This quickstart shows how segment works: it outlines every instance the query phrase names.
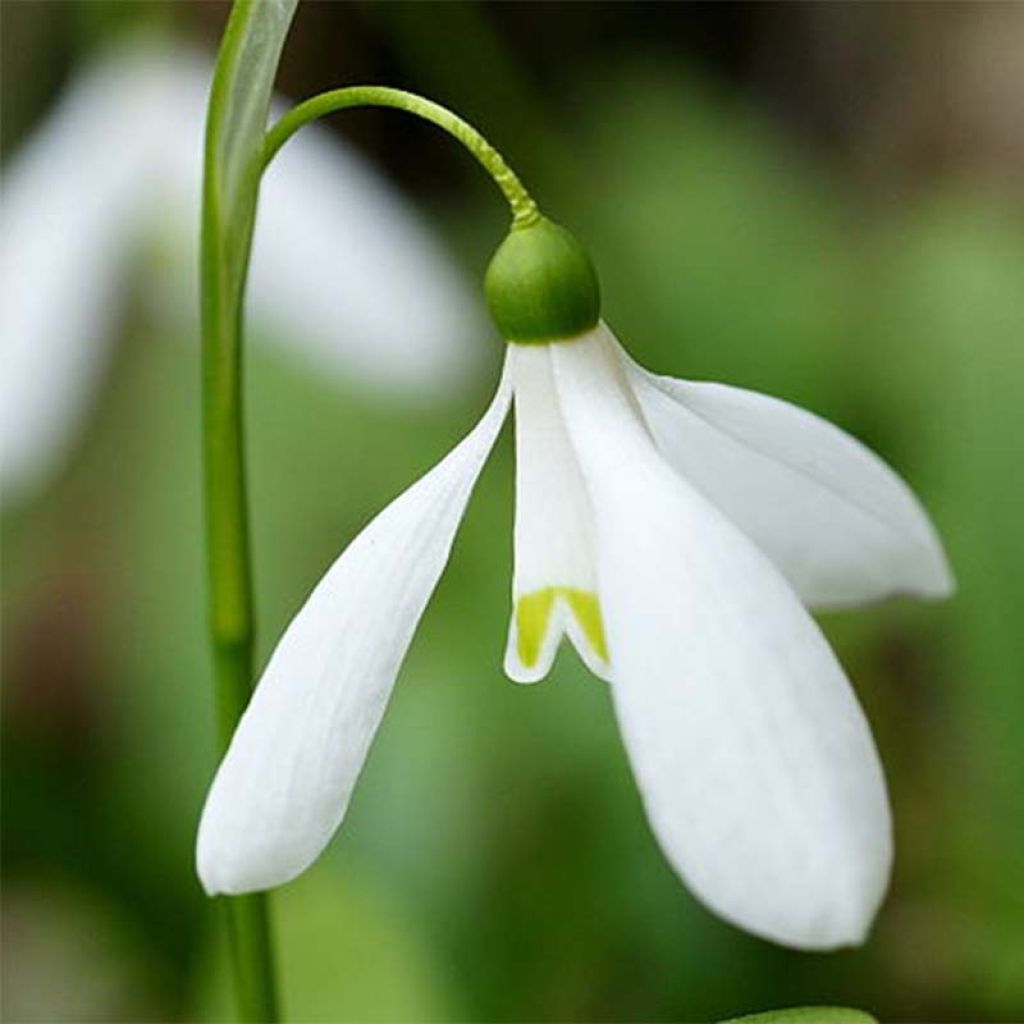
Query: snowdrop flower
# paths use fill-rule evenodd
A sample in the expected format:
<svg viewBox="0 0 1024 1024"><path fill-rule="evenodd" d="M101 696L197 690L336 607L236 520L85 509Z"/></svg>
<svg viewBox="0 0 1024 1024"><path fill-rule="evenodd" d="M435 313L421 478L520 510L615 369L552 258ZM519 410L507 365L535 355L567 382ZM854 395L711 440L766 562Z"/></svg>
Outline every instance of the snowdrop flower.
<svg viewBox="0 0 1024 1024"><path fill-rule="evenodd" d="M805 606L855 604L900 592L933 598L949 594L953 584L939 541L921 505L894 472L854 439L815 415L773 398L737 388L654 376L631 361L600 317L596 275L577 241L543 217L512 230L487 271L487 300L509 346L498 391L478 424L446 457L377 516L338 558L290 624L269 661L210 791L198 831L199 877L210 894L264 889L295 877L315 859L338 827L418 622L442 571L476 478L513 403L517 458L513 601L504 671L519 683L545 677L565 635L594 674L608 680L621 731L653 831L674 868L697 896L719 915L757 934L793 947L823 949L862 942L885 891L891 862L891 829L885 783L868 725L843 671Z"/></svg>
<svg viewBox="0 0 1024 1024"><path fill-rule="evenodd" d="M98 388L120 310L119 300L145 240L155 234L170 241L172 275L162 274L164 304L180 317L182 334L197 337L195 271L197 261L204 122L213 62L203 54L165 42L135 39L114 48L74 80L52 114L5 168L0 216L0 342L4 371L0 381L0 482L6 495L32 490L60 465ZM282 155L264 181L253 256L250 319L319 368L417 396L451 386L473 361L470 340L480 334L475 302L434 241L405 203L351 151L321 130L312 127Z"/></svg>

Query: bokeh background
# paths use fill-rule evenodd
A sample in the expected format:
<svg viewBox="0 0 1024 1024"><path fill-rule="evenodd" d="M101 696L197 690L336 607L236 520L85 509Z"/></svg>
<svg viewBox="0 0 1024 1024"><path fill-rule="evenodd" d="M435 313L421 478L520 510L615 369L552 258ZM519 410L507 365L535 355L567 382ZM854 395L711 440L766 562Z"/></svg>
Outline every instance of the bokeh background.
<svg viewBox="0 0 1024 1024"><path fill-rule="evenodd" d="M649 833L614 725L607 690L564 650L549 681L528 689L509 684L500 670L509 607L513 465L507 430L480 482L447 573L423 621L342 831L313 871L272 897L286 1010L293 1020L698 1021L798 1003L859 1005L888 1021L1018 1021L1024 1019L1024 402L1024 4L646 4L311 3L300 7L281 67L280 88L295 98L335 85L371 80L426 92L477 122L517 167L543 205L585 239L602 274L606 316L637 358L664 373L728 381L792 399L845 426L890 460L922 495L947 543L960 592L944 606L898 602L821 619L870 715L892 789L898 856L890 895L864 948L832 955L793 954L742 934L704 911L675 879ZM13 1021L223 1020L228 1000L218 915L192 875L193 829L215 761L209 670L204 642L196 344L136 298L139 273L126 278L123 312L97 395L60 470L31 493L5 502L3 614L3 1018ZM261 660L322 570L364 522L469 427L492 389L501 343L484 329L475 370L427 403L289 359L286 347L252 346L248 387ZM142 27L215 48L228 10L223 4L4 2L2 10L2 156L12 160L79 70L113 40ZM331 122L424 216L474 289L506 223L503 207L471 159L434 130L386 112L358 112Z"/></svg>

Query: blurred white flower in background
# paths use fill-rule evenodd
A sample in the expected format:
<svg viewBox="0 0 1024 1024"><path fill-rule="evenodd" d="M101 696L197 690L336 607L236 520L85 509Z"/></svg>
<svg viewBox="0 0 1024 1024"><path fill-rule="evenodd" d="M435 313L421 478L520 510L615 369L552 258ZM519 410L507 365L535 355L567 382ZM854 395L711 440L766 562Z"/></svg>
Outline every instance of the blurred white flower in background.
<svg viewBox="0 0 1024 1024"><path fill-rule="evenodd" d="M0 483L5 499L32 492L60 467L93 401L132 285L155 286L159 309L183 335L198 338L198 248L205 111L213 57L182 45L146 38L114 46L71 82L53 111L4 169L0 207L0 416ZM261 328L253 335L280 342L321 370L417 397L447 390L471 369L483 321L474 297L417 215L365 162L324 130L312 126L300 134L275 161L263 181L248 295L248 322ZM141 257L156 241L172 258L150 264L161 272L140 283Z"/></svg>

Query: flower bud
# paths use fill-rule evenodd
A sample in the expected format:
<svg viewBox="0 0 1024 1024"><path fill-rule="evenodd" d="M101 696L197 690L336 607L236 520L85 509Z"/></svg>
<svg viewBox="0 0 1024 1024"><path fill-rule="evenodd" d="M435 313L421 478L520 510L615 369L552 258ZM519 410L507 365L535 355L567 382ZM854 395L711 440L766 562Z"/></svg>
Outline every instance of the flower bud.
<svg viewBox="0 0 1024 1024"><path fill-rule="evenodd" d="M572 234L543 216L527 225L514 225L492 258L485 277L486 298L491 315L506 341L522 343L544 343L577 336L596 326L600 312L599 286L595 270L587 254Z"/></svg>

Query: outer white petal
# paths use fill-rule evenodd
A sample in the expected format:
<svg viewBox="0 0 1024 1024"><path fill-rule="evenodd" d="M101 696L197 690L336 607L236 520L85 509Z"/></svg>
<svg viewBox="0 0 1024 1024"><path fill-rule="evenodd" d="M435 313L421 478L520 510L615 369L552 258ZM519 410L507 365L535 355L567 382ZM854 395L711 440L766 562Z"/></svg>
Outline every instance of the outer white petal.
<svg viewBox="0 0 1024 1024"><path fill-rule="evenodd" d="M148 151L146 128L137 118L135 68L119 58L87 72L63 98L42 129L19 150L4 173L0 209L0 404L2 411L0 478L5 494L29 489L57 466L102 371L118 307L115 298L131 263L130 243L136 241Z"/></svg>
<svg viewBox="0 0 1024 1024"><path fill-rule="evenodd" d="M567 633L589 668L603 678L607 673L597 591L589 501L561 413L554 384L551 345L509 345L509 362L515 398L516 468L515 568L513 582L513 605L505 663L506 674L517 682L535 682L547 675L563 633ZM533 619L532 638L520 637L519 624L524 619ZM538 648L536 657L524 660L521 641ZM585 618L580 623L572 602ZM540 615L530 615L529 608L540 609ZM587 634L587 628L597 633L592 640Z"/></svg>
<svg viewBox="0 0 1024 1024"><path fill-rule="evenodd" d="M610 338L602 331L588 342L560 345L555 354L556 381L595 510L601 595L613 665L612 691L623 734L652 826L673 865L701 899L724 917L757 934L794 947L824 949L862 941L885 890L891 861L890 821L883 777L866 721L827 643L780 574L721 513L671 470L658 453L635 406Z"/></svg>
<svg viewBox="0 0 1024 1024"><path fill-rule="evenodd" d="M949 596L954 584L940 541L922 505L895 472L857 440L816 415L767 395L714 383L697 383L656 376L630 363L629 376L655 440L669 462L750 537L777 566L806 603L817 606L843 606L902 593L934 598Z"/></svg>
<svg viewBox="0 0 1024 1024"><path fill-rule="evenodd" d="M447 457L377 516L334 563L287 629L270 660L214 780L202 815L197 842L197 871L208 893L238 893L271 887L295 877L315 859L339 825L419 619L443 569L473 485L507 413L511 395L506 374L491 405L477 426Z"/></svg>

